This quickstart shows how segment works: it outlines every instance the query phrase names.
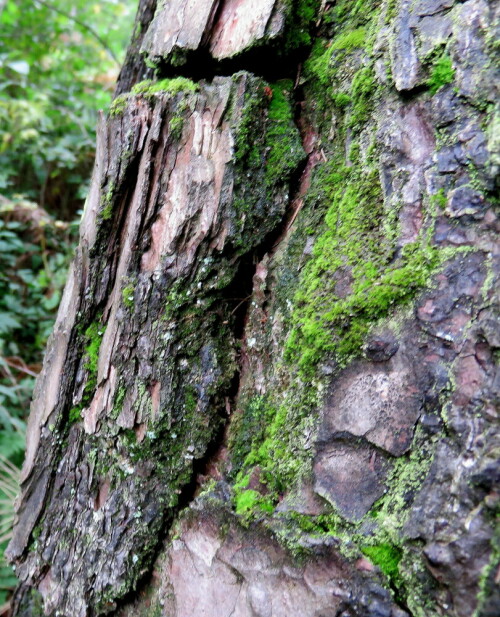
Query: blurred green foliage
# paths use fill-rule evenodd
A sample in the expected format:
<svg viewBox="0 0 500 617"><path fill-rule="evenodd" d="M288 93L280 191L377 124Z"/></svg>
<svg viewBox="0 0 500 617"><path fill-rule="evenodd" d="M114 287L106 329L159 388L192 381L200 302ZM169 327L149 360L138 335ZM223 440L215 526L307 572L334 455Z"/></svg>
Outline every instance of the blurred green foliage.
<svg viewBox="0 0 500 617"><path fill-rule="evenodd" d="M123 60L138 0L101 0L93 2L76 0L8 0L0 14L0 192L8 197L18 192L65 218L69 218L83 203L94 155L97 111L109 106L120 62Z"/></svg>
<svg viewBox="0 0 500 617"><path fill-rule="evenodd" d="M86 193L95 151L95 132L98 110L109 107L118 73L131 32L138 0L71 0L0 0L0 615L16 582L13 572L2 559L3 550L8 542L12 520L12 501L17 490L19 471L23 456L25 426L35 378L41 367L43 353L62 293L68 268L77 239L78 220Z"/></svg>

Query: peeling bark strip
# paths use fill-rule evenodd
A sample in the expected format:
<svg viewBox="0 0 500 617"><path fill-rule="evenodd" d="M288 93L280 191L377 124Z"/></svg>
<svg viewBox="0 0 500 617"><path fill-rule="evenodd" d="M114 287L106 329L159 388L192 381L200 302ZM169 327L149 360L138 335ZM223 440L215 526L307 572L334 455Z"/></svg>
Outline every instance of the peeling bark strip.
<svg viewBox="0 0 500 617"><path fill-rule="evenodd" d="M8 553L19 561L18 576L39 586L47 612L56 611L77 617L109 610L115 601L130 590L147 567L163 526L171 519L183 487L191 481L193 460L201 459L224 422L225 404L235 371L234 334L239 268L281 218L289 191L286 176L270 183L264 177L269 100L262 80L243 73L196 86L196 92L131 97L124 112L101 127L98 160L82 227L80 248L66 292L33 405L23 477L23 493L15 535ZM249 138L262 170L252 175L236 142ZM245 134L250 106L255 137ZM255 181L263 187L259 194L252 185Z"/></svg>
<svg viewBox="0 0 500 617"><path fill-rule="evenodd" d="M154 59L171 60L173 64L185 63L186 53L207 47L212 57L219 60L233 56L265 40L269 40L283 34L285 19L291 7L291 3L287 5L283 2L272 0L175 0L159 6L142 45L142 50Z"/></svg>
<svg viewBox="0 0 500 617"><path fill-rule="evenodd" d="M498 118L492 109L497 96L492 24L498 23L499 4L476 0L337 0L333 2L276 0L141 0L133 39L108 119L100 122L97 160L77 251L33 403L16 529L9 550L21 580L14 602L13 617L39 617L37 588L48 615L66 617L274 617L491 617L500 606L498 513L500 256L495 191L498 172ZM136 83L152 74L154 64L160 81ZM241 70L250 68L271 81Z"/></svg>

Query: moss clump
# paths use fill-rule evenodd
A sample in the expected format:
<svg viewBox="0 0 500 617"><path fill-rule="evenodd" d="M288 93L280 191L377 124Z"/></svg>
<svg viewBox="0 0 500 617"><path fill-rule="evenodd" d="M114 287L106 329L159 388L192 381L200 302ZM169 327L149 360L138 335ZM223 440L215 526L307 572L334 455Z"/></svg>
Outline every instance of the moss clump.
<svg viewBox="0 0 500 617"><path fill-rule="evenodd" d="M247 172L251 170L259 171L264 161L266 189L269 189L279 183L288 181L290 174L294 171L304 155L299 135L293 119L293 111L290 101L290 94L293 88L291 80L282 80L269 86L264 82L256 95L250 95L243 106L242 115L236 137L235 158L238 163ZM266 116L267 108L267 119L264 126L257 127L255 119ZM250 204L244 203L244 208L250 210Z"/></svg>
<svg viewBox="0 0 500 617"><path fill-rule="evenodd" d="M359 48L364 46L366 37L366 32L365 28L358 28L351 31L344 32L340 35L332 42L331 49L334 50L350 50L355 48Z"/></svg>
<svg viewBox="0 0 500 617"><path fill-rule="evenodd" d="M305 156L297 127L293 120L293 108L289 100L290 92L293 86L289 80L280 81L274 84L268 84L261 79L252 77L245 92L243 104L235 97L232 105L238 104L238 109L231 112L238 120L235 129L235 167L234 200L231 210L233 241L235 245L249 249L248 238L252 238L252 245L282 219L284 212L291 176ZM237 84L242 75L237 74L233 77Z"/></svg>
<svg viewBox="0 0 500 617"><path fill-rule="evenodd" d="M312 376L317 364L326 353L333 353L341 366L358 353L371 324L388 314L396 306L412 298L427 282L431 274L449 253L431 245L429 233L422 232L416 241L405 246L397 260L393 259L393 239L397 234L396 221L386 216L377 170L362 172L358 166L343 168L325 166L322 175L332 201L325 218L326 230L318 238L314 247L312 257L304 269L301 283L294 299L295 308L292 318L293 328L286 344L286 359L293 363L297 362L303 376ZM341 297L335 292L340 276L348 286L350 292Z"/></svg>
<svg viewBox="0 0 500 617"><path fill-rule="evenodd" d="M192 413L196 411L198 404L198 393L196 389L192 386L188 385L185 390L184 395L184 408L188 413Z"/></svg>
<svg viewBox="0 0 500 617"><path fill-rule="evenodd" d="M340 108L344 108L348 106L351 102L352 100L351 96L345 93L338 93L336 94L335 94L333 99L336 106Z"/></svg>
<svg viewBox="0 0 500 617"><path fill-rule="evenodd" d="M379 567L388 578L396 584L399 580L399 564L402 557L402 553L401 549L391 544L384 543L382 544L371 546L366 546L361 549L364 554L369 557L372 562Z"/></svg>
<svg viewBox="0 0 500 617"><path fill-rule="evenodd" d="M435 60L432 67L430 76L427 82L427 85L432 96L442 87L454 81L455 71L452 66L452 61L450 56L446 54L443 54Z"/></svg>
<svg viewBox="0 0 500 617"><path fill-rule="evenodd" d="M293 88L293 83L287 79L271 85L272 97L269 105L268 126L266 141L268 153L266 157L266 182L269 187L279 182L288 180L291 174L296 168L299 162L303 157L303 151L293 119L293 111L289 99L289 94Z"/></svg>
<svg viewBox="0 0 500 617"><path fill-rule="evenodd" d="M498 570L498 565L500 561L500 528L495 524L495 532L491 542L491 551L489 561L483 568L479 582L479 591L477 597L477 606L472 617L478 617L489 614L488 609L494 610L494 593L496 584L495 576ZM498 511L495 518L498 522Z"/></svg>
<svg viewBox="0 0 500 617"><path fill-rule="evenodd" d="M100 347L105 329L100 323L94 322L85 330L85 337L87 341L87 345L85 349L86 360L84 365L85 367L91 375L97 377L97 371Z"/></svg>
<svg viewBox="0 0 500 617"><path fill-rule="evenodd" d="M67 418L67 423L68 427L82 420L81 412L89 403L97 385L97 379L98 363L100 347L105 328L101 326L98 322L94 322L84 332L84 340L85 346L83 354L84 358L83 365L87 372L87 380L85 385L81 402L69 410Z"/></svg>
<svg viewBox="0 0 500 617"><path fill-rule="evenodd" d="M331 41L317 38L314 44L309 57L305 64L305 72L308 77L313 77L315 82L323 88L327 88L327 92L318 93L318 104L323 105L328 98L328 92L331 88L343 60L358 50L363 49L368 52L377 29L377 18L379 11L379 4L373 0L360 0L354 3L349 0L340 0L324 14L322 21L326 24L330 23L334 30L334 35ZM341 79L345 81L346 76L344 72ZM348 62L343 68L348 68Z"/></svg>
<svg viewBox="0 0 500 617"><path fill-rule="evenodd" d="M369 115L373 108L374 104L374 93L376 90L376 82L372 65L369 65L358 70L353 78L351 86L352 110L348 122L349 127L354 129L358 128L368 120Z"/></svg>
<svg viewBox="0 0 500 617"><path fill-rule="evenodd" d="M301 0L297 2L290 0L286 0L289 6L287 23L285 30L287 37L284 46L285 53L311 44L311 29L317 18L322 0Z"/></svg>
<svg viewBox="0 0 500 617"><path fill-rule="evenodd" d="M269 513L273 511L274 507L272 501L268 498L263 496L255 490L247 489L238 493L235 498L235 503L236 513L239 515L245 515L254 514L258 511Z"/></svg>
<svg viewBox="0 0 500 617"><path fill-rule="evenodd" d="M112 218L113 208L113 202L115 191L115 186L114 182L111 182L108 189L104 195L102 196L100 205L101 207L100 213L99 213L101 220L105 221Z"/></svg>
<svg viewBox="0 0 500 617"><path fill-rule="evenodd" d="M123 114L130 98L130 93L124 93L115 98L112 102L110 106L109 112L110 116L117 116Z"/></svg>
<svg viewBox="0 0 500 617"><path fill-rule="evenodd" d="M168 94L172 96L181 92L196 92L198 89L198 85L188 78L180 77L169 79L165 79L158 81L146 80L135 85L132 89L132 93L135 94L140 95L149 100L153 98L158 94Z"/></svg>
<svg viewBox="0 0 500 617"><path fill-rule="evenodd" d="M78 422L82 419L81 415L82 407L80 406L76 406L78 407L74 407L70 410L68 418L69 424L74 424Z"/></svg>
<svg viewBox="0 0 500 617"><path fill-rule="evenodd" d="M230 426L229 447L231 454L232 469L234 475L241 469L254 444L260 444L264 441L266 428L272 421L275 411L269 403L268 398L263 396L254 396L248 401L242 404L242 411L236 413Z"/></svg>
<svg viewBox="0 0 500 617"><path fill-rule="evenodd" d="M176 141L180 140L184 124L184 120L182 116L178 116L176 115L171 118L169 122L169 132L173 140Z"/></svg>
<svg viewBox="0 0 500 617"><path fill-rule="evenodd" d="M266 489L266 503L277 503L285 490L289 490L309 474L312 451L307 436L315 435L316 417L312 412L318 405L316 383L311 388L292 388L285 401L279 406L271 403L271 396L265 401L265 408L259 412L261 424L255 431L250 450L244 459L237 477L236 488L245 489L252 474L258 473L259 481ZM240 461L242 456L240 451L239 455Z"/></svg>
<svg viewBox="0 0 500 617"><path fill-rule="evenodd" d="M134 298L135 286L132 284L127 284L122 290L122 299L124 306L131 309L134 305Z"/></svg>
<svg viewBox="0 0 500 617"><path fill-rule="evenodd" d="M447 204L447 198L445 190L442 187L440 190L433 194L429 196L429 203L433 211L433 215L437 215L441 213L445 208Z"/></svg>

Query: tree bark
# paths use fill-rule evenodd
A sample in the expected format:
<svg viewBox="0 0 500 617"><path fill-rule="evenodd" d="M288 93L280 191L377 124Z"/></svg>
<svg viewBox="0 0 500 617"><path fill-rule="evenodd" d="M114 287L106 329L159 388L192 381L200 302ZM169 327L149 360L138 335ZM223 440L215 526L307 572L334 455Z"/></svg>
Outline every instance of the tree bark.
<svg viewBox="0 0 500 617"><path fill-rule="evenodd" d="M16 526L8 551L20 579L11 614L72 616L343 616L391 617L439 615L487 617L498 610L498 378L498 222L494 197L498 152L493 30L499 6L480 0L321 2L175 0L165 3L140 0L134 35L108 116L100 120L95 169L81 227L81 237L32 404Z"/></svg>

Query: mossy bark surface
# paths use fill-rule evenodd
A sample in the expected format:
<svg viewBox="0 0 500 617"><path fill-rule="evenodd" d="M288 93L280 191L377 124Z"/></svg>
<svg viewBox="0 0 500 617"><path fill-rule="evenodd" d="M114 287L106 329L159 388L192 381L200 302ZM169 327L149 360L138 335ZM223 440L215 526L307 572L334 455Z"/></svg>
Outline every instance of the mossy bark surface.
<svg viewBox="0 0 500 617"><path fill-rule="evenodd" d="M495 32L499 5L481 0L407 0L314 2L228 0L157 3L141 0L135 33L109 114L101 120L96 167L81 229L81 240L33 402L17 524L9 550L21 581L13 602L13 616L44 614L77 617L111 614L123 617L259 616L486 617L499 613L498 383L499 379L498 113Z"/></svg>

